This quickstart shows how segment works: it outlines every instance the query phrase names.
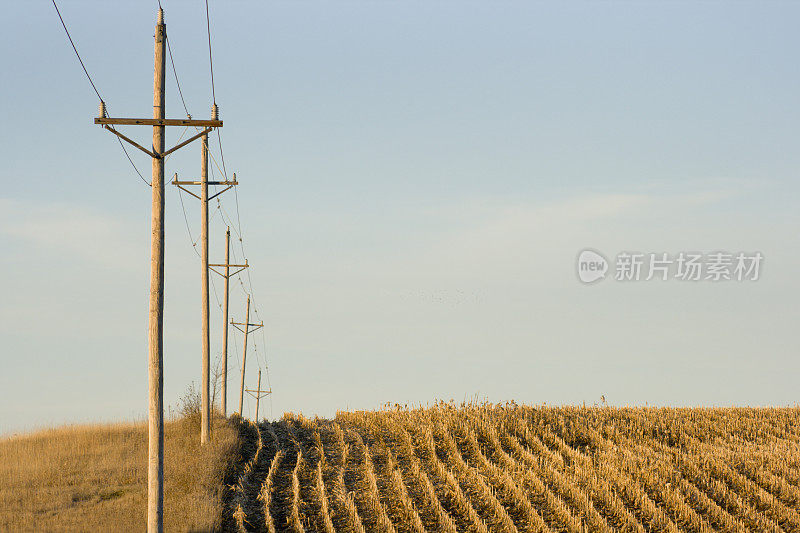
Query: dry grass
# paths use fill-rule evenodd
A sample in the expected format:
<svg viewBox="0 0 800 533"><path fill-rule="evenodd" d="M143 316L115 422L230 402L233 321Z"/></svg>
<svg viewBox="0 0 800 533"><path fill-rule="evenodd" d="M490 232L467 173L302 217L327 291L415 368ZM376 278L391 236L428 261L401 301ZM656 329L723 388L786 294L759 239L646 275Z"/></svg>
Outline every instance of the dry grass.
<svg viewBox="0 0 800 533"><path fill-rule="evenodd" d="M0 531L142 531L146 526L147 429L145 424L117 424L113 425L71 426L0 440ZM194 416L166 423L165 431L165 529L169 531L211 531L220 529L223 517L224 478L231 476L230 469L239 462L239 439L236 421L218 418L214 421L213 442L202 449L199 444L199 422Z"/></svg>

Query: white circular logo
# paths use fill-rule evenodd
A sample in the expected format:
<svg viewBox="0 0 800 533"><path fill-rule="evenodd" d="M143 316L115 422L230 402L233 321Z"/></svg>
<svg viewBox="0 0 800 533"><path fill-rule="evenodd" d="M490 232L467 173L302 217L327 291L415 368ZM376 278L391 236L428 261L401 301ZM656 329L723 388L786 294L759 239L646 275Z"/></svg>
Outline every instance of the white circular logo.
<svg viewBox="0 0 800 533"><path fill-rule="evenodd" d="M608 269L608 262L604 256L593 250L589 249L585 249L578 254L577 265L577 273L580 281L587 284L595 282L604 278Z"/></svg>

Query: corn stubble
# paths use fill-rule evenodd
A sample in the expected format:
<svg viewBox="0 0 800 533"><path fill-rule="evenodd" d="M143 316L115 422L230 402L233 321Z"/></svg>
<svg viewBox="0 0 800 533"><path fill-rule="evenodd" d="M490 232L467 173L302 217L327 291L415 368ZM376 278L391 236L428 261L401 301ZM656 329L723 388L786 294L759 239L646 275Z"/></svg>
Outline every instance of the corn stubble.
<svg viewBox="0 0 800 533"><path fill-rule="evenodd" d="M379 411L339 412L333 420L311 419L287 413L279 422L251 424L254 441L230 507L238 531L452 532L625 531L703 532L718 531L800 531L800 408L695 409L530 407L513 404L440 404L420 409L388 408Z"/></svg>

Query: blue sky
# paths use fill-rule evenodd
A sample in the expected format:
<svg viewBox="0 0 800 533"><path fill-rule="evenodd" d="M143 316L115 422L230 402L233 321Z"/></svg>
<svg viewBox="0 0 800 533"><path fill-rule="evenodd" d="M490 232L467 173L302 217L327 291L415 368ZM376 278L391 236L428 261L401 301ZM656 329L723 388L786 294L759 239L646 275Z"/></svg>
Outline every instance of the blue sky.
<svg viewBox="0 0 800 533"><path fill-rule="evenodd" d="M211 2L216 98L225 124L222 134L226 168L239 176L239 214L257 307L266 327L254 337L258 352L248 352L248 385L267 364L274 392L267 416L292 411L329 416L342 409L471 397L549 404L597 402L602 394L616 405L784 405L796 403L798 290L797 126L800 122L797 5L790 3ZM6 5L8 28L2 35L6 127L0 132L5 178L0 200L0 246L4 251L0 328L3 364L0 432L19 431L47 424L145 417L150 195L111 135L92 124L98 102L75 58L51 4L40 2ZM154 3L74 1L58 6L112 116L151 116ZM164 395L171 406L200 374L200 266L187 234L179 195L168 189ZM761 279L752 283L604 282L585 287L575 278L575 257L586 246L612 257L619 252L761 251L765 258ZM203 3L162 0L175 64L187 105L195 117L209 116L211 99ZM167 175L198 176L198 146L191 145L167 161ZM229 405L236 405L241 337L231 338ZM211 222L211 260L222 261L225 215L217 214ZM172 73L168 71L167 116L183 116ZM184 196L191 233L199 233L198 202ZM241 321L245 296L236 282L231 298L232 316ZM221 314L212 319L212 355L220 353ZM235 196L222 196L227 216L236 219ZM132 153L137 166L149 177L148 158ZM149 132L132 128L125 131L147 142Z"/></svg>

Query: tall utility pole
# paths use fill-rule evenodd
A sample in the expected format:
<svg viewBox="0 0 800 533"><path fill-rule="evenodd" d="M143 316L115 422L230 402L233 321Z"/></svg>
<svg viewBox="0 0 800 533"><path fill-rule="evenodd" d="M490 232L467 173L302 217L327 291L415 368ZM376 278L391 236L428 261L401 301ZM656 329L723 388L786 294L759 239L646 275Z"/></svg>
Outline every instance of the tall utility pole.
<svg viewBox="0 0 800 533"><path fill-rule="evenodd" d="M226 416L227 390L227 327L228 308L229 298L229 281L230 271L229 260L230 238L230 228L228 227L226 231L225 276L225 284L223 330L223 351L222 356L223 360L221 396L221 408L223 416Z"/></svg>
<svg viewBox="0 0 800 533"><path fill-rule="evenodd" d="M152 162L151 186L152 190L151 223L151 273L149 319L149 355L148 359L149 377L148 440L148 531L161 533L163 529L163 464L164 460L163 395L163 303L164 281L164 204L164 159L153 157ZM165 119L165 54L166 26L164 20L163 9L159 8L155 36L153 118L159 120ZM156 155L165 151L165 127L153 125L152 149Z"/></svg>
<svg viewBox="0 0 800 533"><path fill-rule="evenodd" d="M207 133L201 133L201 176L199 181L178 181L176 174L172 184L201 200L201 264L202 338L202 353L201 357L202 367L201 412L201 444L206 444L210 438L211 426L210 418L211 414L210 389L210 338L209 307L209 269L208 254L209 246L208 223L209 219L208 212L209 201L237 184L235 174L233 181L208 181L208 138ZM224 185L227 187L209 198L208 185ZM186 185L200 185L200 196L186 189ZM212 109L212 119L218 119L218 108L214 103Z"/></svg>
<svg viewBox="0 0 800 533"><path fill-rule="evenodd" d="M258 388L255 390L250 389L246 389L246 393L247 392L256 399L255 422L258 423L259 404L261 398L271 394L271 389L265 390L260 390L261 378L261 371L259 368L258 375Z"/></svg>
<svg viewBox="0 0 800 533"><path fill-rule="evenodd" d="M207 444L210 435L210 405L209 401L210 347L209 304L209 284L208 253L209 249L208 232L208 137L205 133L201 138L201 236L202 246L201 259L203 264L201 276L202 294L202 381L201 402L201 445ZM216 118L216 106L215 103L212 107L212 117Z"/></svg>
<svg viewBox="0 0 800 533"><path fill-rule="evenodd" d="M249 294L247 298L246 317L244 323L238 323L231 321L231 325L232 325L244 333L244 341L242 361L239 407L238 413L241 417L243 414L243 402L246 362L247 341L249 332L251 332L263 327L263 321L257 324L253 323L249 323L250 298ZM244 328L238 327L243 326Z"/></svg>
<svg viewBox="0 0 800 533"><path fill-rule="evenodd" d="M209 268L216 273L223 277L225 281L224 298L224 310L222 356L222 376L221 399L221 411L223 416L227 416L227 382L228 328L229 306L229 283L230 277L237 274L249 266L246 259L244 265L229 263L230 251L230 227L228 227L226 233L226 241L225 264L210 264ZM224 273L220 272L215 268L225 267ZM239 268L231 274L230 267Z"/></svg>
<svg viewBox="0 0 800 533"><path fill-rule="evenodd" d="M93 121L152 157L151 267L148 342L149 346L148 365L149 372L148 429L148 508L147 527L149 533L163 532L163 449L164 439L163 416L163 307L164 285L164 157L206 134L213 128L222 126L222 121L215 120L165 119L165 75L166 29L163 10L159 9L155 32L153 112L153 119L111 118L106 117L105 105L101 103L100 116ZM194 136L165 151L165 126L200 126L205 128L202 133ZM116 130L112 125L148 125L153 127L152 146L149 150Z"/></svg>

